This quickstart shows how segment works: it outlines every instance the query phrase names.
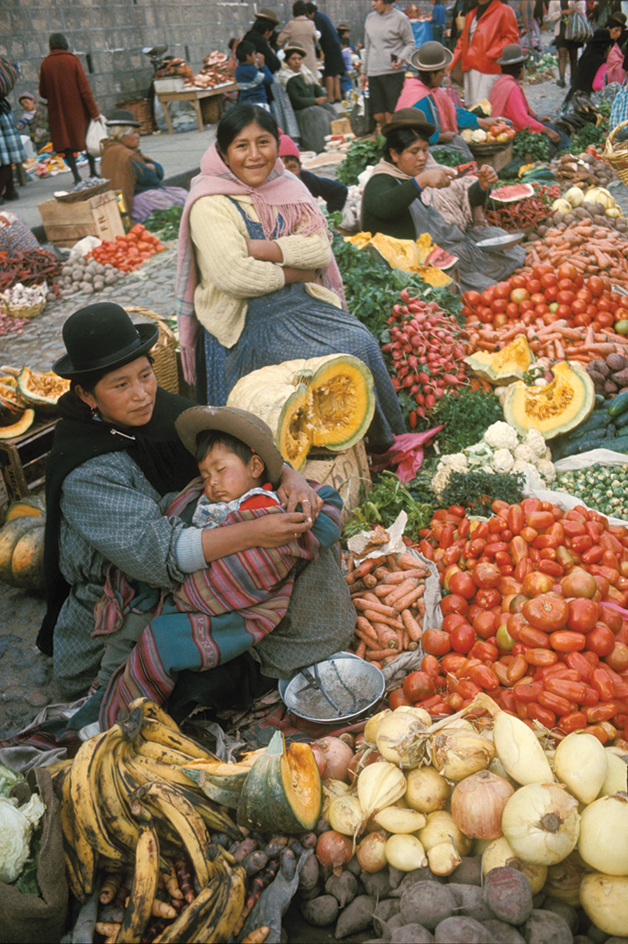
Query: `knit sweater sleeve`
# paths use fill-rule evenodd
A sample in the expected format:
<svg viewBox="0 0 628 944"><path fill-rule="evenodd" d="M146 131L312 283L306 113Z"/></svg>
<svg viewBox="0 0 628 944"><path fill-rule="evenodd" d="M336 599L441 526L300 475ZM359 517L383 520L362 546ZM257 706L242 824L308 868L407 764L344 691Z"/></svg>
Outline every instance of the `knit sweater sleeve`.
<svg viewBox="0 0 628 944"><path fill-rule="evenodd" d="M317 104L315 100L318 90L317 86L307 84L301 75L296 75L289 80L285 86L293 108L298 111Z"/></svg>
<svg viewBox="0 0 628 944"><path fill-rule="evenodd" d="M363 197L363 203L370 213L381 219L394 219L409 208L411 204L419 195L419 191L413 179L399 183L396 179L384 174L378 174L370 179L366 186Z"/></svg>

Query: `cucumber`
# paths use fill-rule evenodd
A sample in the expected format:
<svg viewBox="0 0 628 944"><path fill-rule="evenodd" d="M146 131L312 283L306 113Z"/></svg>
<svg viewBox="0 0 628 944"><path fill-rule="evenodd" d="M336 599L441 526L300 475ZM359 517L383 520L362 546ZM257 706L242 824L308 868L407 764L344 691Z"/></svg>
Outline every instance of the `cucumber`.
<svg viewBox="0 0 628 944"><path fill-rule="evenodd" d="M600 393L596 393L595 396L595 409L600 408L598 407L603 407L605 403L605 399L604 395Z"/></svg>
<svg viewBox="0 0 628 944"><path fill-rule="evenodd" d="M572 439L578 439L590 432L596 430L600 430L600 434L603 434L603 430L611 424L613 417L605 410L600 410L593 413L577 427L572 431Z"/></svg>
<svg viewBox="0 0 628 944"><path fill-rule="evenodd" d="M566 444L562 450L560 458L564 458L569 456L576 455L598 448L616 448L609 445L611 441L606 437L598 437L586 436L582 438ZM615 443L617 440L613 440Z"/></svg>
<svg viewBox="0 0 628 944"><path fill-rule="evenodd" d="M628 411L627 411L614 418L614 424L617 429L621 429L628 425Z"/></svg>
<svg viewBox="0 0 628 944"><path fill-rule="evenodd" d="M610 416L614 417L624 413L628 408L628 391L624 391L613 398L608 405L607 409Z"/></svg>

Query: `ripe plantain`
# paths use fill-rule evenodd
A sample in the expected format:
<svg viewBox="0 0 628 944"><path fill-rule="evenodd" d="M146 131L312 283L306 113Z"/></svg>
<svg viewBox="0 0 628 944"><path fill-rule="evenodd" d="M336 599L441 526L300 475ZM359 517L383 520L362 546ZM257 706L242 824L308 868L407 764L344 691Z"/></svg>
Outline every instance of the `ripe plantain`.
<svg viewBox="0 0 628 944"><path fill-rule="evenodd" d="M73 806L70 791L70 767L57 776L55 786L59 802L60 815L63 837L64 856L69 884L72 892L77 899L83 902L93 891L96 873L97 861L97 854L80 831L74 817Z"/></svg>
<svg viewBox="0 0 628 944"><path fill-rule="evenodd" d="M117 840L127 851L127 856L132 858L138 840L139 832L137 822L131 815L128 794L124 784L120 782L117 757L124 749L123 741L114 745L112 750L106 752L102 763L99 787L99 795L104 821L110 832L116 836Z"/></svg>
<svg viewBox="0 0 628 944"><path fill-rule="evenodd" d="M159 881L159 842L151 821L144 819L139 826L139 836L136 849L134 878L130 896L116 940L118 944L132 944L141 940L150 919Z"/></svg>
<svg viewBox="0 0 628 944"><path fill-rule="evenodd" d="M178 730L173 730L162 723L151 718L145 718L141 728L141 734L146 740L150 740L165 747L187 754L190 758L205 759L213 759L212 755L202 748L197 742L183 734Z"/></svg>
<svg viewBox="0 0 628 944"><path fill-rule="evenodd" d="M153 701L145 697L138 697L128 705L128 709L129 715L137 708L141 708L143 716L160 722L173 730L178 731L178 726L172 717Z"/></svg>
<svg viewBox="0 0 628 944"><path fill-rule="evenodd" d="M104 754L119 737L119 729L115 726L108 731L92 738L82 744L74 760L70 774L70 793L76 825L87 841L97 852L111 860L121 864L125 862L125 855L119 846L114 844L108 834L98 800L98 787Z"/></svg>
<svg viewBox="0 0 628 944"><path fill-rule="evenodd" d="M231 938L234 929L244 906L245 896L245 869L241 866L236 864L233 868L220 856L214 864L221 882L221 902L217 902L208 910L204 926L193 940L200 942L212 941L221 944Z"/></svg>
<svg viewBox="0 0 628 944"><path fill-rule="evenodd" d="M146 739L141 735L134 743L135 752L149 759L158 761L163 764L168 764L180 766L190 763L194 760L189 754L176 750L167 747Z"/></svg>
<svg viewBox="0 0 628 944"><path fill-rule="evenodd" d="M178 785L182 787L188 787L192 790L200 790L181 769L181 767L163 763L156 760L150 759L141 754L135 753L129 753L125 760L126 765L132 775L139 780L143 778L144 782L153 781L162 781Z"/></svg>

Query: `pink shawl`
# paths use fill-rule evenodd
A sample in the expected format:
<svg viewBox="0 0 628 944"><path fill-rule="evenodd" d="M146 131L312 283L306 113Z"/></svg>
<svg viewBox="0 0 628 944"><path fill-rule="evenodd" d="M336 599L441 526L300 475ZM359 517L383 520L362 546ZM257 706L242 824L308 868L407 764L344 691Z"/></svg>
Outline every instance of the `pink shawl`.
<svg viewBox="0 0 628 944"><path fill-rule="evenodd" d="M414 77L407 77L405 81L395 110L411 107L426 97L431 97L436 107L438 113L441 132L458 132L456 113L455 105L444 90L440 88L430 89L420 80Z"/></svg>
<svg viewBox="0 0 628 944"><path fill-rule="evenodd" d="M606 64L606 73L608 84L616 82L622 85L626 78L626 73L623 67L624 53L616 42L611 49Z"/></svg>
<svg viewBox="0 0 628 944"><path fill-rule="evenodd" d="M302 182L285 170L283 163L279 158L266 181L258 187L251 187L235 176L218 153L216 144L212 144L201 159L200 174L193 179L180 223L176 283L176 302L183 367L186 380L193 384L195 379L195 347L200 325L194 313L194 291L198 280L198 276L189 224L189 214L194 203L201 197L217 195L250 197L267 239L294 234L298 225L298 234L306 236L321 232L328 233L326 220L314 198ZM344 292L340 273L332 254L332 260L322 272L319 281L338 295L344 306ZM277 232L278 216L281 220Z"/></svg>
<svg viewBox="0 0 628 944"><path fill-rule="evenodd" d="M501 75L494 84L490 93L489 100L492 106L492 116L503 116L510 96L515 87L518 87L518 84L512 75ZM522 88L521 91L529 115L533 115Z"/></svg>

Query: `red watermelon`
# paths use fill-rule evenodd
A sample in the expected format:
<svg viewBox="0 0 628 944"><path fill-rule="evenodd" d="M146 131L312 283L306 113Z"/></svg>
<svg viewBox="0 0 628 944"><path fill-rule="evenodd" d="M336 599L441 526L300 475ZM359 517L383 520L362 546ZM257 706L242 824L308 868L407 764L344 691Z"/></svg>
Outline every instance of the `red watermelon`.
<svg viewBox="0 0 628 944"><path fill-rule="evenodd" d="M535 195L534 187L530 184L521 183L519 184L507 185L491 190L490 197L493 201L504 203L517 202Z"/></svg>

